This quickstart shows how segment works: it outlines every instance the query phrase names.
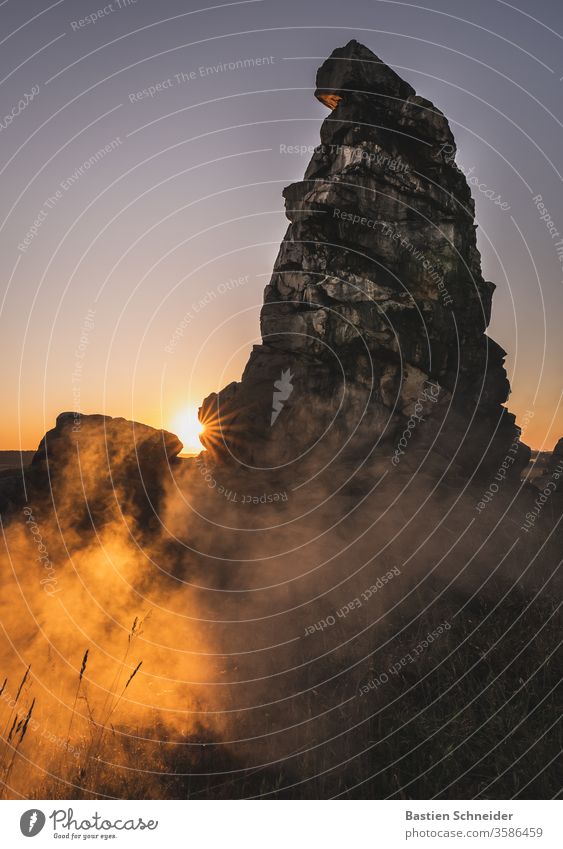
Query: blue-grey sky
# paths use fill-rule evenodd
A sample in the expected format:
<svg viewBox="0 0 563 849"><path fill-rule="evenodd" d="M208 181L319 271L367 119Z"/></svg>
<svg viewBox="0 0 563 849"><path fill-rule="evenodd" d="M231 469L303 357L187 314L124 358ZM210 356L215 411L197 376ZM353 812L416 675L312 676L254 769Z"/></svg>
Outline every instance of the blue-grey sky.
<svg viewBox="0 0 563 849"><path fill-rule="evenodd" d="M423 4L376 0L306 2L263 0L233 3L66 0L8 0L0 5L0 144L2 288L0 341L4 378L2 448L33 448L60 410L76 409L134 418L156 426L173 427L179 412L240 375L252 343L258 342L261 296L287 225L280 191L302 176L310 155L282 153L283 145L316 145L326 109L313 98L316 67L335 48L356 37L446 113L458 144L457 162L483 187L473 186L485 276L497 283L490 334L508 351L507 366L514 390L509 405L522 421L527 409L535 413L523 438L536 448L562 435L563 269L555 244L563 235L563 198L561 190L562 5L554 0L515 4L493 0L427 0ZM504 209L484 195L487 187L503 198Z"/></svg>

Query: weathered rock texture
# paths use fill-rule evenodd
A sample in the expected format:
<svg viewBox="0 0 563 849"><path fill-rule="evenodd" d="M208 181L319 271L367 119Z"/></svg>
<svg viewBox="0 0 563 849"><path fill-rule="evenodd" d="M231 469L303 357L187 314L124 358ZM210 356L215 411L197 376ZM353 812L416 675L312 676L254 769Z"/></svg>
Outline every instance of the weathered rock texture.
<svg viewBox="0 0 563 849"><path fill-rule="evenodd" d="M6 476L0 482L0 511L9 512L28 503L39 503L56 511L60 523L84 529L102 525L107 521L136 519L142 528L158 524L158 514L166 481L170 474L170 468L183 446L174 434L122 418L66 412L58 415L55 427L47 432L41 441L29 468Z"/></svg>
<svg viewBox="0 0 563 849"><path fill-rule="evenodd" d="M199 415L209 426L205 445L221 458L262 467L288 463L322 445L332 452L345 446L362 452L381 444L391 455L413 413L419 415L407 438L409 458L431 446L440 455L475 468L486 457L488 466L503 456L519 434L514 418L503 406L509 394L503 350L486 336L494 285L483 279L476 241L473 201L465 178L454 162L455 142L445 116L360 43L353 41L333 53L318 71L316 96L333 110L322 125L320 142L301 181L284 189L289 226L265 292L261 318L262 344L253 349L241 380L206 398ZM521 445L515 471L527 464L529 451Z"/></svg>

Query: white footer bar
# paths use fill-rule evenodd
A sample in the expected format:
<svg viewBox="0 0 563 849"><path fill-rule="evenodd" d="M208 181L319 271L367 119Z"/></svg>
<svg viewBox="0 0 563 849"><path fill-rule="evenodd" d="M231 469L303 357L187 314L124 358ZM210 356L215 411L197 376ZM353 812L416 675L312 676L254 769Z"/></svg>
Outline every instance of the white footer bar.
<svg viewBox="0 0 563 849"><path fill-rule="evenodd" d="M414 801L151 801L48 801L0 801L1 842L4 847L59 845L111 845L125 849L129 847L182 847L244 849L307 849L318 846L324 849L344 849L353 846L393 849L397 847L478 847L487 846L550 849L563 846L560 802L534 801L458 801L436 802Z"/></svg>

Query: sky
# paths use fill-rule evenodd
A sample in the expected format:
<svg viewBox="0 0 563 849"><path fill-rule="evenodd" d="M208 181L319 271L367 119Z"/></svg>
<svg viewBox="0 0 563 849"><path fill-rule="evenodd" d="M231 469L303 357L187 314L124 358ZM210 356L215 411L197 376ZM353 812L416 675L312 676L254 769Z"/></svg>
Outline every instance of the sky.
<svg viewBox="0 0 563 849"><path fill-rule="evenodd" d="M447 115L458 144L457 163L483 187L473 186L484 277L497 283L489 334L508 352L506 364L513 390L507 406L528 424L522 438L533 447L551 449L562 434L563 268L555 244L563 235L561 131L563 5L553 0L514 4L498 0L425 0L424 5L393 0L302 1L250 0L227 3L134 0L58 0L6 0L0 4L0 146L1 216L0 355L3 366L3 405L0 449L33 449L61 411L104 412L171 429L208 394L239 378L253 344L259 343L259 314L263 293L287 225L281 193L284 186L301 178L310 156L284 153L286 146L315 145L327 110L313 96L316 69L334 48L356 37ZM504 208L484 194L487 187L501 196Z"/></svg>

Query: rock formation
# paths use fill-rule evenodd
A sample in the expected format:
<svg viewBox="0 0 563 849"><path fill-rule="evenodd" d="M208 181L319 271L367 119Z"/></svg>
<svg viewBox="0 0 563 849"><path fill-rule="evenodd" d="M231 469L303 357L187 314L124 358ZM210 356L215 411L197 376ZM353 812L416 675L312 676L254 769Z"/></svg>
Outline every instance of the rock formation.
<svg viewBox="0 0 563 849"><path fill-rule="evenodd" d="M41 441L29 468L2 481L0 489L0 508L5 512L29 502L39 502L55 510L60 522L83 528L102 525L118 516L127 521L133 517L146 527L153 522L158 523L157 514L169 466L182 449L182 444L174 434L135 422L103 415L85 415L66 411L58 416L55 427L47 432Z"/></svg>
<svg viewBox="0 0 563 849"><path fill-rule="evenodd" d="M317 72L315 96L332 110L321 127L321 142L312 157L303 180L283 190L290 223L265 292L261 320L262 344L254 347L240 381L205 399L199 416L207 426L204 442L217 458L263 468L284 465L323 448L332 454L344 448L364 454L379 446L391 457L406 428L409 459L431 447L434 454L474 471L484 459L488 467L501 460L520 435L513 416L503 407L510 390L503 362L506 353L486 335L494 285L483 279L476 239L473 201L465 178L454 162L455 142L445 116L363 45L353 40L333 53ZM513 470L517 472L528 463L529 450L521 444Z"/></svg>

